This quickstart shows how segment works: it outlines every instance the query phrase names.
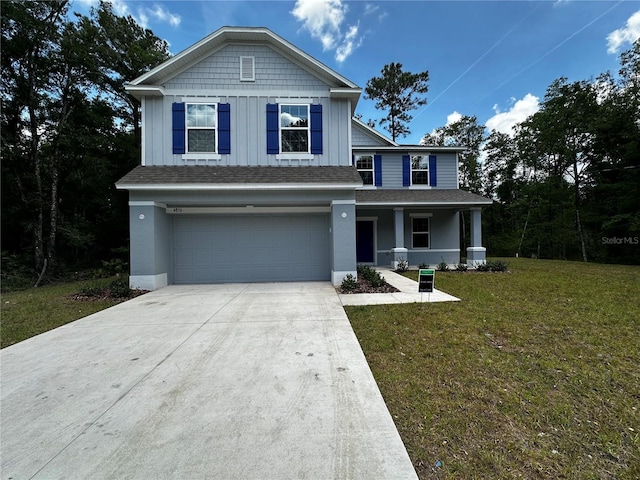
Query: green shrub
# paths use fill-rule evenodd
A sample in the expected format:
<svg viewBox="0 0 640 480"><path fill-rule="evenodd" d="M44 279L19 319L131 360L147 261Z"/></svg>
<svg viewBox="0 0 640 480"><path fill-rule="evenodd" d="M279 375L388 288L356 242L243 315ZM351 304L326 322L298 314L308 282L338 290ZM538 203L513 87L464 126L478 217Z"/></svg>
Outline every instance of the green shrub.
<svg viewBox="0 0 640 480"><path fill-rule="evenodd" d="M468 267L466 263L459 263L455 266L455 270L461 272L466 272L468 269Z"/></svg>
<svg viewBox="0 0 640 480"><path fill-rule="evenodd" d="M479 272L489 272L491 271L491 267L489 263L481 263L483 264L479 264L476 266L476 270Z"/></svg>
<svg viewBox="0 0 640 480"><path fill-rule="evenodd" d="M449 266L446 261L445 262L444 259L437 265L437 270L442 272L446 272L450 270Z"/></svg>
<svg viewBox="0 0 640 480"><path fill-rule="evenodd" d="M362 277L366 281L371 284L372 287L377 288L382 286L386 283L384 279L375 269L370 266L366 265L359 265L357 268L358 275Z"/></svg>
<svg viewBox="0 0 640 480"><path fill-rule="evenodd" d="M491 272L504 272L508 271L508 263L504 261L496 260L488 262L488 264Z"/></svg>
<svg viewBox="0 0 640 480"><path fill-rule="evenodd" d="M427 263L423 262L419 264L418 268L421 269L429 269L430 267L431 266Z"/></svg>
<svg viewBox="0 0 640 480"><path fill-rule="evenodd" d="M86 297L95 298L100 298L106 296L106 287L97 283L89 283L82 286L79 291L79 295Z"/></svg>
<svg viewBox="0 0 640 480"><path fill-rule="evenodd" d="M408 261L401 257L398 261L397 267L396 267L395 271L399 273L401 273L406 272L409 268L409 266Z"/></svg>
<svg viewBox="0 0 640 480"><path fill-rule="evenodd" d="M341 284L341 289L344 291L349 291L354 290L358 287L358 283L355 277L351 274L347 274L344 278Z"/></svg>
<svg viewBox="0 0 640 480"><path fill-rule="evenodd" d="M132 292L131 288L129 286L127 279L120 278L113 281L109 284L108 289L110 293L112 298L126 298L130 296Z"/></svg>

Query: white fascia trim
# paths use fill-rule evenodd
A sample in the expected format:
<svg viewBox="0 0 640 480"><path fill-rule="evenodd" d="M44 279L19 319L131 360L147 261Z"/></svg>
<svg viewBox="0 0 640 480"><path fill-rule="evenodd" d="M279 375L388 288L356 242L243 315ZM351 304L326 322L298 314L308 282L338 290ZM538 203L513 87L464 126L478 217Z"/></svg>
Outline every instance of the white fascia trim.
<svg viewBox="0 0 640 480"><path fill-rule="evenodd" d="M164 203L153 201L129 201L128 205L133 207L142 206L151 206L165 209L168 206Z"/></svg>
<svg viewBox="0 0 640 480"><path fill-rule="evenodd" d="M123 184L116 184L117 189L125 189L131 191L146 191L150 190L167 191L200 191L204 190L213 191L226 191L239 190L243 191L252 190L348 190L353 190L362 185L357 183L331 184L227 184L196 184L192 183L184 184Z"/></svg>
<svg viewBox="0 0 640 480"><path fill-rule="evenodd" d="M162 97L166 95L165 89L163 86L149 85L139 85L125 84L124 87L126 91L134 96L138 95L145 96L157 96Z"/></svg>
<svg viewBox="0 0 640 480"><path fill-rule="evenodd" d="M357 201L353 200L332 200L331 205L355 205Z"/></svg>
<svg viewBox="0 0 640 480"><path fill-rule="evenodd" d="M192 214L295 214L326 213L330 213L330 207L326 206L318 207L309 206L305 207L263 207L249 205L242 207L180 207L178 206L166 208L166 213L175 215Z"/></svg>
<svg viewBox="0 0 640 480"><path fill-rule="evenodd" d="M397 144L396 146L377 146L372 148L379 152L402 152L408 154L443 153L455 153L464 151L464 147L446 147L430 146ZM371 147L361 146L352 146L353 150L370 149Z"/></svg>

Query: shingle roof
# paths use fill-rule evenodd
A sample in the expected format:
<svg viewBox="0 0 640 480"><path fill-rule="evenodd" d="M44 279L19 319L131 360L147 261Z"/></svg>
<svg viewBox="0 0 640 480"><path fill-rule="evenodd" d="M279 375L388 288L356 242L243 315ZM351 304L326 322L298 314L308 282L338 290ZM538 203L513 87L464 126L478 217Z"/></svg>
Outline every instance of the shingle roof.
<svg viewBox="0 0 640 480"><path fill-rule="evenodd" d="M406 204L435 206L440 205L462 206L483 205L490 205L493 200L463 190L455 189L438 189L434 188L421 190L417 189L413 190L407 189L386 189L356 190L356 201L357 205L371 204L372 205L406 205Z"/></svg>
<svg viewBox="0 0 640 480"><path fill-rule="evenodd" d="M116 183L118 188L171 186L202 185L255 185L282 184L337 185L355 187L360 186L362 182L356 167L315 166L295 167L241 166L138 166L127 174Z"/></svg>

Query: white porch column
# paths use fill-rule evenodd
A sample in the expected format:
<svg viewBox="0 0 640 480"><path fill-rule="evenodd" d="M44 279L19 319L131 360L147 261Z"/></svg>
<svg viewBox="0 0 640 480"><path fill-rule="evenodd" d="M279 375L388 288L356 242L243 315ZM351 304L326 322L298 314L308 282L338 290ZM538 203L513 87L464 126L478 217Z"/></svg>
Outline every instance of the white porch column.
<svg viewBox="0 0 640 480"><path fill-rule="evenodd" d="M394 208L394 224L395 242L395 246L392 250L392 258L391 267L395 270L398 266L398 264L401 260L408 261L408 251L405 247L404 236L404 208Z"/></svg>
<svg viewBox="0 0 640 480"><path fill-rule="evenodd" d="M477 265L486 263L486 248L482 247L482 236L481 213L481 208L472 208L470 211L470 228L471 246L467 248L467 264L472 268L477 266Z"/></svg>

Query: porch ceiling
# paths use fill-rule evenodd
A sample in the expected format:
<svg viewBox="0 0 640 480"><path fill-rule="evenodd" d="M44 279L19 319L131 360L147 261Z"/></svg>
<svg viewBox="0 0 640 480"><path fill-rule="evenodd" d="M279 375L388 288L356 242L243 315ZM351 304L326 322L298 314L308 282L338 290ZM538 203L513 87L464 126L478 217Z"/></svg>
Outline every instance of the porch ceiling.
<svg viewBox="0 0 640 480"><path fill-rule="evenodd" d="M439 208L466 208L479 207L493 204L492 200L463 190L455 189L367 189L365 190L356 190L356 206L391 206L395 207L408 206L425 206Z"/></svg>

